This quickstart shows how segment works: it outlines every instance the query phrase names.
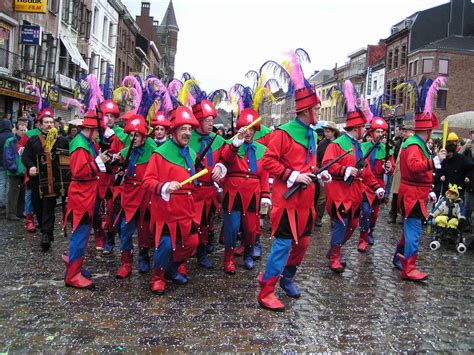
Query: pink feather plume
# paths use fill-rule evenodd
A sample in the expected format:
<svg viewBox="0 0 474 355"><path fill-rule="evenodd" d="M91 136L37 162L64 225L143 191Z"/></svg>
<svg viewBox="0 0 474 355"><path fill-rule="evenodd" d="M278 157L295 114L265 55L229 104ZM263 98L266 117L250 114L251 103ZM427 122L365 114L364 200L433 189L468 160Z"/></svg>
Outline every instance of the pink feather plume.
<svg viewBox="0 0 474 355"><path fill-rule="evenodd" d="M360 97L361 105L361 110L365 118L367 119L368 123L372 123L371 122L374 116L367 101L365 97Z"/></svg>
<svg viewBox="0 0 474 355"><path fill-rule="evenodd" d="M30 91L31 93L33 90L35 97L39 98L38 99L37 107L38 109L38 113L41 112L42 108L42 98L40 90L37 86L30 84L31 85L27 85L25 89Z"/></svg>
<svg viewBox="0 0 474 355"><path fill-rule="evenodd" d="M82 105L79 101L75 99L69 98L66 102L65 104L66 108L75 107L79 109L81 114L84 114L84 110Z"/></svg>
<svg viewBox="0 0 474 355"><path fill-rule="evenodd" d="M305 87L305 80L303 72L297 56L294 51L290 51L289 53L291 65L290 72L290 78L294 86L295 90L301 89Z"/></svg>
<svg viewBox="0 0 474 355"><path fill-rule="evenodd" d="M125 77L122 81L121 86L124 87L129 88L129 91L133 93L132 94L134 97L134 109L137 110L141 102L142 96L142 88L139 81L133 76L130 75Z"/></svg>
<svg viewBox="0 0 474 355"><path fill-rule="evenodd" d="M446 77L440 76L439 75L433 82L429 89L427 94L424 108L424 112L428 113L433 111L433 106L435 99L436 99L439 87L444 86L446 85L447 79Z"/></svg>
<svg viewBox="0 0 474 355"><path fill-rule="evenodd" d="M104 99L97 79L95 75L94 74L90 74L86 76L86 81L88 85L90 95L90 99L89 103L88 110L94 110Z"/></svg>
<svg viewBox="0 0 474 355"><path fill-rule="evenodd" d="M343 85L343 92L347 107L347 112L352 112L356 111L356 97L354 88L352 83L350 80L346 80Z"/></svg>
<svg viewBox="0 0 474 355"><path fill-rule="evenodd" d="M168 85L168 90L169 94L173 96L177 96L179 92L182 88L183 87L183 83L179 80L177 79L173 79Z"/></svg>

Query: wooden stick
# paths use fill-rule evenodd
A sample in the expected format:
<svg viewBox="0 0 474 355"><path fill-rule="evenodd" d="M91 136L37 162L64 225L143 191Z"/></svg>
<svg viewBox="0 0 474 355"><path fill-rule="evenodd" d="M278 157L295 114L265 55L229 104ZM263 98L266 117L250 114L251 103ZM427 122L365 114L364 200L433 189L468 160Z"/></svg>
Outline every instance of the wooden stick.
<svg viewBox="0 0 474 355"><path fill-rule="evenodd" d="M248 125L249 126L244 127L244 131L246 131L251 128L255 125L259 123L262 120L261 117L258 117L257 119ZM237 137L239 133L236 134L230 139L231 141Z"/></svg>
<svg viewBox="0 0 474 355"><path fill-rule="evenodd" d="M197 179L202 176L207 174L209 172L207 168L205 168L205 169L197 173L185 180L180 183L181 187L182 186L191 182Z"/></svg>
<svg viewBox="0 0 474 355"><path fill-rule="evenodd" d="M446 144L448 133L448 122L449 121L445 120L443 126L443 136L442 149L444 149L446 148Z"/></svg>

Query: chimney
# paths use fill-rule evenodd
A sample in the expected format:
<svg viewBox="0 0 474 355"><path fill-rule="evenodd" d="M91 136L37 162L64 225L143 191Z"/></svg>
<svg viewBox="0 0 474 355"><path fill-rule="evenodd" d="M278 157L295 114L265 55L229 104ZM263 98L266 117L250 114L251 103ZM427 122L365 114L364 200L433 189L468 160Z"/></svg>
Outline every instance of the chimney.
<svg viewBox="0 0 474 355"><path fill-rule="evenodd" d="M150 13L150 2L142 2L141 5L141 17L144 18L148 18Z"/></svg>
<svg viewBox="0 0 474 355"><path fill-rule="evenodd" d="M448 25L448 36L453 36L455 35L460 36L464 35L464 29L465 23L469 18L470 9L471 3L470 5L470 0L451 0L450 9L450 17Z"/></svg>

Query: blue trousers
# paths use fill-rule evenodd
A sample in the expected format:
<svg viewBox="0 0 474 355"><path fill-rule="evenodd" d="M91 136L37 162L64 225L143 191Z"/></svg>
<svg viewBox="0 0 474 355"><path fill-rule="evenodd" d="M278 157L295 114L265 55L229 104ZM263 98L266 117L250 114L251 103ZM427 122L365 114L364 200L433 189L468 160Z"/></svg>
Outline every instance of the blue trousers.
<svg viewBox="0 0 474 355"><path fill-rule="evenodd" d="M224 235L224 242L225 248L236 248L237 236L240 230L241 220L241 211L231 211L230 214L224 211L223 215Z"/></svg>
<svg viewBox="0 0 474 355"><path fill-rule="evenodd" d="M86 245L90 235L90 228L89 224L79 224L76 229L71 235L70 239L69 262L71 263L76 260L84 256L85 250Z"/></svg>
<svg viewBox="0 0 474 355"><path fill-rule="evenodd" d="M291 248L292 243L292 239L283 239L276 236L274 240L267 260L265 272L263 277L263 281L267 281L268 279L273 277L278 276L282 273L285 266L288 260Z"/></svg>
<svg viewBox="0 0 474 355"><path fill-rule="evenodd" d="M25 215L32 213L33 213L32 200L32 193L31 188L27 187L26 186L25 195L25 204L24 209Z"/></svg>
<svg viewBox="0 0 474 355"><path fill-rule="evenodd" d="M349 219L348 217L344 217L342 222L339 218L335 218L332 220L333 224L333 227L331 231L331 241L330 243L331 247L334 246L342 246L344 243L344 237L346 233L348 227Z"/></svg>
<svg viewBox="0 0 474 355"><path fill-rule="evenodd" d="M415 218L408 218L404 220L404 235L405 239L404 254L405 258L408 258L419 252L418 251L419 243L422 231L422 223L421 219Z"/></svg>
<svg viewBox="0 0 474 355"><path fill-rule="evenodd" d="M172 263L173 250L172 247L171 239L169 235L162 235L159 243L158 248L155 249L153 257L153 268L162 268L168 271Z"/></svg>
<svg viewBox="0 0 474 355"><path fill-rule="evenodd" d="M128 251L133 249L133 246L132 237L137 228L137 215L131 219L129 223L126 223L126 218L124 217L121 219L119 237L120 235L120 247L122 251Z"/></svg>
<svg viewBox="0 0 474 355"><path fill-rule="evenodd" d="M361 207L360 222L360 231L368 231L370 227L370 221L372 210L372 208L368 201L363 200Z"/></svg>

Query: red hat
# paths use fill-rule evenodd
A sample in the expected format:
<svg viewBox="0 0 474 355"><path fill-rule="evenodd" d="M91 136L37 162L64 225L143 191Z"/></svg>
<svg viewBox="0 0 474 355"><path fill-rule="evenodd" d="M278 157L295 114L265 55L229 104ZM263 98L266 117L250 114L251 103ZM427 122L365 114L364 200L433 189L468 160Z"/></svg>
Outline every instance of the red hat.
<svg viewBox="0 0 474 355"><path fill-rule="evenodd" d="M414 129L415 131L420 130L431 130L438 127L438 120L436 116L433 112L425 112L421 113L417 113L415 116L415 125Z"/></svg>
<svg viewBox="0 0 474 355"><path fill-rule="evenodd" d="M125 126L124 131L126 133L137 132L141 134L146 136L148 133L147 125L145 119L142 115L138 114L135 114L129 118Z"/></svg>
<svg viewBox="0 0 474 355"><path fill-rule="evenodd" d="M46 108L41 111L40 112L37 117L35 121L40 121L44 118L42 117L49 117L54 118L54 110L49 108Z"/></svg>
<svg viewBox="0 0 474 355"><path fill-rule="evenodd" d="M90 110L85 113L81 127L93 129L98 127L97 122L97 115L95 110Z"/></svg>
<svg viewBox="0 0 474 355"><path fill-rule="evenodd" d="M212 102L211 102L207 100L203 100L199 103L195 104L192 108L193 113L198 121L202 120L209 117L210 116L214 119L215 119L217 115L216 110Z"/></svg>
<svg viewBox="0 0 474 355"><path fill-rule="evenodd" d="M371 121L369 129L372 131L379 129L386 131L388 130L388 125L384 119L376 116L377 117L373 117L372 121Z"/></svg>
<svg viewBox="0 0 474 355"><path fill-rule="evenodd" d="M156 112L152 119L151 124L152 127L161 126L168 128L170 127L170 122L163 111L160 111Z"/></svg>
<svg viewBox="0 0 474 355"><path fill-rule="evenodd" d="M132 110L129 111L123 114L120 118L122 120L126 122L128 119L136 114L136 111Z"/></svg>
<svg viewBox="0 0 474 355"><path fill-rule="evenodd" d="M299 113L305 110L313 107L321 103L320 99L312 88L304 87L295 91L295 101L296 113Z"/></svg>
<svg viewBox="0 0 474 355"><path fill-rule="evenodd" d="M236 125L237 130L243 127L247 126L257 119L259 116L258 112L257 112L251 108L247 108L241 111L238 119ZM260 129L260 123L258 123L252 127L256 130L254 131L259 131Z"/></svg>
<svg viewBox="0 0 474 355"><path fill-rule="evenodd" d="M345 127L347 128L365 125L367 121L361 111L357 110L358 111L348 112L347 114Z"/></svg>
<svg viewBox="0 0 474 355"><path fill-rule="evenodd" d="M105 116L107 114L112 114L117 117L120 115L120 111L118 105L112 100L106 100L102 102L101 106L101 110Z"/></svg>
<svg viewBox="0 0 474 355"><path fill-rule="evenodd" d="M185 106L180 106L175 110L174 114L175 118L171 120L171 124L170 125L171 129L173 129L183 125L188 124L195 128L200 127L199 123L196 119L190 108L189 108Z"/></svg>

